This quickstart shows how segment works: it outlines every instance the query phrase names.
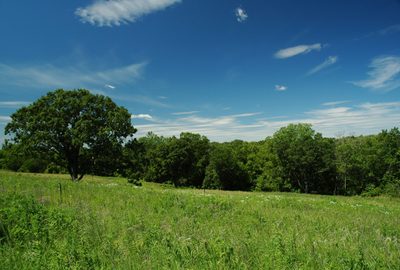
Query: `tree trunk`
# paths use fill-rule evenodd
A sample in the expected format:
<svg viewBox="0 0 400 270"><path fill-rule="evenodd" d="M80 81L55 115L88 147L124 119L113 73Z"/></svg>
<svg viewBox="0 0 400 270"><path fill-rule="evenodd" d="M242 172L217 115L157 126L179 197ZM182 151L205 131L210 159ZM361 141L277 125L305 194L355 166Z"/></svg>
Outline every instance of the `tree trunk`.
<svg viewBox="0 0 400 270"><path fill-rule="evenodd" d="M78 157L77 155L73 155L68 158L68 170L70 174L71 178L73 182L77 182L81 180L83 176L83 174L79 175L79 166Z"/></svg>
<svg viewBox="0 0 400 270"><path fill-rule="evenodd" d="M72 181L76 182L79 181L78 172L77 172L78 170L76 166L72 165L70 167L70 174Z"/></svg>

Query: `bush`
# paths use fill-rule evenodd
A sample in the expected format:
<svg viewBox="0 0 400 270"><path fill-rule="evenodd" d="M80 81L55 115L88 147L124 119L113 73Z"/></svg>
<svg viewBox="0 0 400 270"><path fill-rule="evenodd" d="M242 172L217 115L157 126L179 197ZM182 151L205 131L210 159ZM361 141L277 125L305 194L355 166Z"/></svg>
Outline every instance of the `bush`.
<svg viewBox="0 0 400 270"><path fill-rule="evenodd" d="M372 184L368 184L364 191L362 192L361 196L368 197L373 197L378 196L382 194L382 189L379 187L374 187L376 186Z"/></svg>
<svg viewBox="0 0 400 270"><path fill-rule="evenodd" d="M127 179L128 179L128 183L132 184L136 186L142 186L142 184L140 178L140 173L138 172L128 172Z"/></svg>
<svg viewBox="0 0 400 270"><path fill-rule="evenodd" d="M62 167L53 163L49 163L51 164L48 164L46 169L45 172L46 173L54 174L67 173L65 169Z"/></svg>
<svg viewBox="0 0 400 270"><path fill-rule="evenodd" d="M393 197L400 197L400 180L392 180L392 181L388 183L384 186L383 191L384 193Z"/></svg>
<svg viewBox="0 0 400 270"><path fill-rule="evenodd" d="M47 162L44 161L40 159L30 158L32 159L27 159L18 170L20 172L27 172L40 173L44 172L47 166Z"/></svg>

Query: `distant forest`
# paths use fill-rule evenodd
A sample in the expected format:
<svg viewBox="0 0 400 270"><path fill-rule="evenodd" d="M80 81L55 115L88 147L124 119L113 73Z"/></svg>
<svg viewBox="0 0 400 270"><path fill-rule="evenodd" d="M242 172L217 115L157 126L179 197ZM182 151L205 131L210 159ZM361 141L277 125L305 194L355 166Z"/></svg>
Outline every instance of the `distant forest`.
<svg viewBox="0 0 400 270"><path fill-rule="evenodd" d="M186 187L229 190L297 192L307 193L375 196L381 194L400 196L400 132L398 128L383 131L376 135L335 138L326 138L312 129L310 124L291 124L280 129L272 136L257 142L247 142L239 140L224 143L210 142L208 138L199 134L183 133L178 137L165 137L150 133L147 136L132 140L122 146L122 150L102 157L95 160L87 173L97 175L127 177L129 181L135 184L145 181L169 184L179 187ZM21 172L50 173L67 173L66 169L52 162L52 158L24 150L22 145L10 143L6 141L0 151L0 168Z"/></svg>

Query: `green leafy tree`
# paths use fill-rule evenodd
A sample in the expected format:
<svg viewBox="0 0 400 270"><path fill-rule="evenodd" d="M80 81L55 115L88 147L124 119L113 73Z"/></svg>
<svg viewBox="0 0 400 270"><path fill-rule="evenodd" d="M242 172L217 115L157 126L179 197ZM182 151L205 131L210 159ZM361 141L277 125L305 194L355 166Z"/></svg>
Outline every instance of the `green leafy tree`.
<svg viewBox="0 0 400 270"><path fill-rule="evenodd" d="M392 153L394 154L396 150L392 152L390 144L383 132L379 136L375 135L343 138L339 139L336 143L336 159L338 174L338 178L344 194L352 195L356 194L360 194L366 190L371 191L382 186L384 176L389 166L388 162L390 159ZM379 192L375 190L374 193Z"/></svg>
<svg viewBox="0 0 400 270"><path fill-rule="evenodd" d="M205 171L209 161L209 152L210 146L207 138L198 134L188 133L181 133L179 138L174 137L168 138L159 137L153 134L147 136L138 140L144 147L146 152L145 154L146 158L141 160L146 164L144 175L145 181L162 182L170 182L177 186L186 186L201 187L205 175ZM132 160L137 159L132 153L131 156Z"/></svg>
<svg viewBox="0 0 400 270"><path fill-rule="evenodd" d="M204 188L220 189L227 190L250 190L253 188L253 184L246 170L244 165L235 154L231 144L215 144L211 153L210 158L210 162L207 168L203 185Z"/></svg>
<svg viewBox="0 0 400 270"><path fill-rule="evenodd" d="M360 194L367 185L368 172L367 163L365 159L365 155L367 154L366 141L365 137L359 136L361 137L347 137L338 139L336 143L336 158L338 178L340 181L340 185L341 193L347 195L351 195Z"/></svg>
<svg viewBox="0 0 400 270"><path fill-rule="evenodd" d="M25 150L21 145L13 144L8 140L6 140L3 145L1 150L2 154L2 160L1 162L4 169L15 171L19 171L22 166L29 157Z"/></svg>
<svg viewBox="0 0 400 270"><path fill-rule="evenodd" d="M282 178L289 180L293 188L302 192L334 193L335 174L334 151L334 144L333 140L327 140L323 138L321 134L314 131L309 124L292 124L282 128L274 134L272 144L273 150L277 157L277 165L281 168Z"/></svg>
<svg viewBox="0 0 400 270"><path fill-rule="evenodd" d="M113 159L121 150L126 138L134 134L136 130L131 123L131 116L125 108L118 106L108 97L92 94L87 90L82 89L70 91L60 89L49 93L28 106L20 109L11 116L11 122L6 126L5 133L11 135L14 143L22 145L31 151L48 159L67 169L73 181L80 181L84 175L92 170L98 160Z"/></svg>
<svg viewBox="0 0 400 270"><path fill-rule="evenodd" d="M145 137L143 137L138 140L140 144L144 146L144 151L143 155L137 156L130 154L131 162L134 163L134 160L139 160L139 163L143 165L143 179L148 182L153 182L160 183L171 182L170 163L168 156L170 151L169 147L173 138L166 138L162 136L158 136L154 133L150 133Z"/></svg>
<svg viewBox="0 0 400 270"><path fill-rule="evenodd" d="M271 138L266 138L265 140L255 143L251 143L250 148L251 150L248 156L246 166L246 170L255 185L255 189L258 191L290 191L291 185L286 181L282 178L282 170L277 161L277 158L273 151L272 146L272 142Z"/></svg>
<svg viewBox="0 0 400 270"><path fill-rule="evenodd" d="M379 135L378 133L377 138L380 143L380 150L381 154L380 155L383 159L385 164L384 177L385 182L395 180L400 181L400 131L398 128L394 128L389 131L383 130Z"/></svg>
<svg viewBox="0 0 400 270"><path fill-rule="evenodd" d="M176 185L190 186L197 187L201 187L205 176L205 171L209 161L210 144L207 138L198 134L188 133L181 133L179 139L175 139L171 140L170 150L167 158L170 162L170 170L173 181Z"/></svg>
<svg viewBox="0 0 400 270"><path fill-rule="evenodd" d="M6 169L6 153L4 149L0 149L0 169Z"/></svg>

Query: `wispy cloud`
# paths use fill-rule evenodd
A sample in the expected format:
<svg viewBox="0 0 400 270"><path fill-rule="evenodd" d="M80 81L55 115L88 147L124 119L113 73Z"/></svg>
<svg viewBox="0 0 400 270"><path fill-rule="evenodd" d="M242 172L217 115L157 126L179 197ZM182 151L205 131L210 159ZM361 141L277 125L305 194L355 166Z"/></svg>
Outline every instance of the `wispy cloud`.
<svg viewBox="0 0 400 270"><path fill-rule="evenodd" d="M82 22L87 22L93 25L102 26L117 26L137 21L142 16L158 11L162 10L177 3L181 2L181 0L98 0L89 6L78 8L75 12L75 14L80 17Z"/></svg>
<svg viewBox="0 0 400 270"><path fill-rule="evenodd" d="M24 101L0 101L0 108L17 108L31 104L29 103L31 102Z"/></svg>
<svg viewBox="0 0 400 270"><path fill-rule="evenodd" d="M321 105L325 106L334 106L341 105L347 103L351 102L350 101L344 100L342 101L336 101L330 102L326 102Z"/></svg>
<svg viewBox="0 0 400 270"><path fill-rule="evenodd" d="M15 85L24 87L45 88L60 88L101 87L112 82L115 84L131 84L140 78L147 64L146 62L142 62L111 69L91 71L80 67L59 67L51 65L21 66L13 66L2 64L0 62L0 80L2 84L11 85Z"/></svg>
<svg viewBox="0 0 400 270"><path fill-rule="evenodd" d="M386 28L382 29L379 31L377 32L381 35L393 34L399 32L400 32L400 24L395 24L397 25L392 25Z"/></svg>
<svg viewBox="0 0 400 270"><path fill-rule="evenodd" d="M400 31L400 24L394 24L396 25L391 25L382 29L375 31L369 33L365 35L360 37L356 37L354 40L358 41L369 38L378 37L380 36L381 37L393 34L399 33Z"/></svg>
<svg viewBox="0 0 400 270"><path fill-rule="evenodd" d="M243 22L247 20L248 19L248 15L246 11L242 8L238 7L239 8L236 8L235 12L236 18L238 22Z"/></svg>
<svg viewBox="0 0 400 270"><path fill-rule="evenodd" d="M309 123L313 125L313 128L327 136L335 136L339 134L357 135L378 133L383 129L388 129L397 125L400 121L400 101L398 102L376 103L366 103L350 106L329 107L324 109L316 109L305 112L302 117L293 118L287 117L271 117L260 118L259 113L249 113L211 117L203 117L196 115L192 115L175 119L166 119L162 120L158 119L151 124L137 125L139 136L144 136L151 130L157 134L167 136L178 135L183 131L198 133L208 136L211 140L218 141L227 141L236 139L251 140L260 140L271 135L280 128L286 126L291 123Z"/></svg>
<svg viewBox="0 0 400 270"><path fill-rule="evenodd" d="M311 75L316 73L334 64L338 61L338 57L336 56L329 56L324 62L310 70L307 74L307 75Z"/></svg>
<svg viewBox="0 0 400 270"><path fill-rule="evenodd" d="M151 120L153 117L151 115L147 114L132 114L131 117L131 119L140 119Z"/></svg>
<svg viewBox="0 0 400 270"><path fill-rule="evenodd" d="M128 102L138 103L145 104L151 106L163 108L168 108L172 107L168 104L157 99L153 98L149 96L139 95L124 95L110 94L108 96L115 100L119 101Z"/></svg>
<svg viewBox="0 0 400 270"><path fill-rule="evenodd" d="M285 91L289 88L287 86L281 85L275 85L275 90L278 91Z"/></svg>
<svg viewBox="0 0 400 270"><path fill-rule="evenodd" d="M365 103L350 107L351 106L330 108L319 110L314 110L307 113L308 115L312 117L311 123L315 125L317 128L326 133L332 135L342 132L358 134L369 134L378 132L382 129L387 129L398 125L400 118L400 102L388 102L384 103Z"/></svg>
<svg viewBox="0 0 400 270"><path fill-rule="evenodd" d="M204 117L196 115L192 115L174 119L169 119L163 120L157 119L157 122L150 124L139 125L135 126L138 130L137 136L143 136L151 131L157 134L168 136L178 135L182 132L188 132L199 133L207 136L211 139L220 141L229 140L240 138L240 134L247 135L248 130L247 127L259 126L257 124L247 125L242 122L260 113L242 113L242 114L218 116L216 117Z"/></svg>
<svg viewBox="0 0 400 270"><path fill-rule="evenodd" d="M385 56L381 57L378 57L372 60L371 64L368 66L372 69L368 73L369 79L356 82L352 82L357 86L374 90L389 91L394 89L400 87L400 57L394 56Z"/></svg>
<svg viewBox="0 0 400 270"><path fill-rule="evenodd" d="M103 85L107 88L111 89L115 89L116 87L112 85L108 84Z"/></svg>
<svg viewBox="0 0 400 270"><path fill-rule="evenodd" d="M189 115L194 114L200 112L198 111L188 111L186 112L175 112L171 114L174 115L178 115L176 116L185 115Z"/></svg>
<svg viewBox="0 0 400 270"><path fill-rule="evenodd" d="M319 43L315 43L317 44L305 45L300 45L293 47L282 49L276 52L274 56L279 59L283 59L292 57L298 55L302 54L306 54L312 51L319 51L322 49L322 45Z"/></svg>
<svg viewBox="0 0 400 270"><path fill-rule="evenodd" d="M251 112L253 113L249 113L235 114L231 116L237 118L249 117L259 115L262 113L260 112Z"/></svg>
<svg viewBox="0 0 400 270"><path fill-rule="evenodd" d="M0 114L0 122L2 123L6 123L11 121L11 117L7 116L1 116Z"/></svg>

